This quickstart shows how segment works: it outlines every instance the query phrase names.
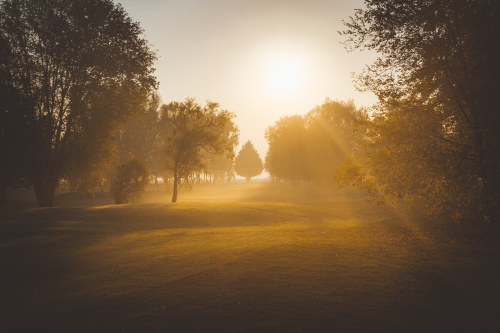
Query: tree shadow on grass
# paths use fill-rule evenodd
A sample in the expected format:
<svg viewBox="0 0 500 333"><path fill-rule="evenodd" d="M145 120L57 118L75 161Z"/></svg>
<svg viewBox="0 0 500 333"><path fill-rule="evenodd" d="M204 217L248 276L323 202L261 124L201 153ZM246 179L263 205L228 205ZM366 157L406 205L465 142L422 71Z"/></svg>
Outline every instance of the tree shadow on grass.
<svg viewBox="0 0 500 333"><path fill-rule="evenodd" d="M493 331L499 308L490 303L499 297L499 256L477 243L452 242L449 238L414 228L390 211L339 193L337 199L303 201L300 194L290 194L291 199L281 198L271 188L266 201L254 199L209 202L189 201L177 204L155 203L116 206L110 205L10 210L0 212L0 264L6 274L0 276L2 291L2 323L12 331L152 331L239 331L448 332ZM177 240L183 252L168 253L169 243Z"/></svg>

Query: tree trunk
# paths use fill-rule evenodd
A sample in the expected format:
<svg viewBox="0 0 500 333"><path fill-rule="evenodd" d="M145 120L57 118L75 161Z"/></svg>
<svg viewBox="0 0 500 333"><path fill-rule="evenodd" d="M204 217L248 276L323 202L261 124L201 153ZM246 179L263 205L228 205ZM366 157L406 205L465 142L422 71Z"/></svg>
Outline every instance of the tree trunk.
<svg viewBox="0 0 500 333"><path fill-rule="evenodd" d="M48 178L43 178L34 182L34 187L37 200L39 207L52 207L54 203L55 190L57 183L57 179L52 177L46 177Z"/></svg>
<svg viewBox="0 0 500 333"><path fill-rule="evenodd" d="M246 181L249 182L250 182L251 178L252 177L246 177Z"/></svg>
<svg viewBox="0 0 500 333"><path fill-rule="evenodd" d="M178 183L178 178L177 171L174 171L174 181L173 188L172 203L175 203L177 201Z"/></svg>
<svg viewBox="0 0 500 333"><path fill-rule="evenodd" d="M165 191L168 192L170 191L170 179L171 181L170 177L165 177L167 178L164 178Z"/></svg>

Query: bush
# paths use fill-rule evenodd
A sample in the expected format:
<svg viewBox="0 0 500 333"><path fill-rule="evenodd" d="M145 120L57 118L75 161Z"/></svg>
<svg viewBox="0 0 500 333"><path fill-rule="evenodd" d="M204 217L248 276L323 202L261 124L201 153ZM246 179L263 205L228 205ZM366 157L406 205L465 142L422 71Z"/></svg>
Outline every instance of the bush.
<svg viewBox="0 0 500 333"><path fill-rule="evenodd" d="M117 205L118 204L136 202L140 200L149 182L149 174L146 168L142 162L136 159L132 159L126 163L119 165L116 169L115 176L111 185L111 192Z"/></svg>

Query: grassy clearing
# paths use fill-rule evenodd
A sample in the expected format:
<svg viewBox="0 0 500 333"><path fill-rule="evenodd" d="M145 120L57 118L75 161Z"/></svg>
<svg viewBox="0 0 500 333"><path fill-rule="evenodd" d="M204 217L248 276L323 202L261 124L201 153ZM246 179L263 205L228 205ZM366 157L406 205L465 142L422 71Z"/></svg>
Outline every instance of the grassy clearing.
<svg viewBox="0 0 500 333"><path fill-rule="evenodd" d="M21 331L270 331L395 332L496 331L499 308L495 303L500 296L499 285L498 252L495 248L431 226L426 226L402 213L366 202L363 196L355 192L321 190L306 186L277 185L262 183L236 183L217 188L201 187L180 196L181 203L170 204L166 193L147 193L144 204L113 206L109 196L101 195L91 200L77 200L70 195L59 196L59 208L34 209L28 201L2 207L0 215L0 253L2 297L2 321L8 330Z"/></svg>

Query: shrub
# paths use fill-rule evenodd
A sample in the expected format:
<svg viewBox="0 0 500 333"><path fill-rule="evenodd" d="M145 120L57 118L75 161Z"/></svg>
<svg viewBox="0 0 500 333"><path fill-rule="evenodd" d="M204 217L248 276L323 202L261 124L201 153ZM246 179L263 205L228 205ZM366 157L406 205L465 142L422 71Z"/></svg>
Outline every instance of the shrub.
<svg viewBox="0 0 500 333"><path fill-rule="evenodd" d="M120 165L116 168L115 175L111 185L111 192L117 205L118 204L136 202L140 200L144 192L149 181L149 174L146 168L142 162L136 159L132 159L126 163Z"/></svg>

